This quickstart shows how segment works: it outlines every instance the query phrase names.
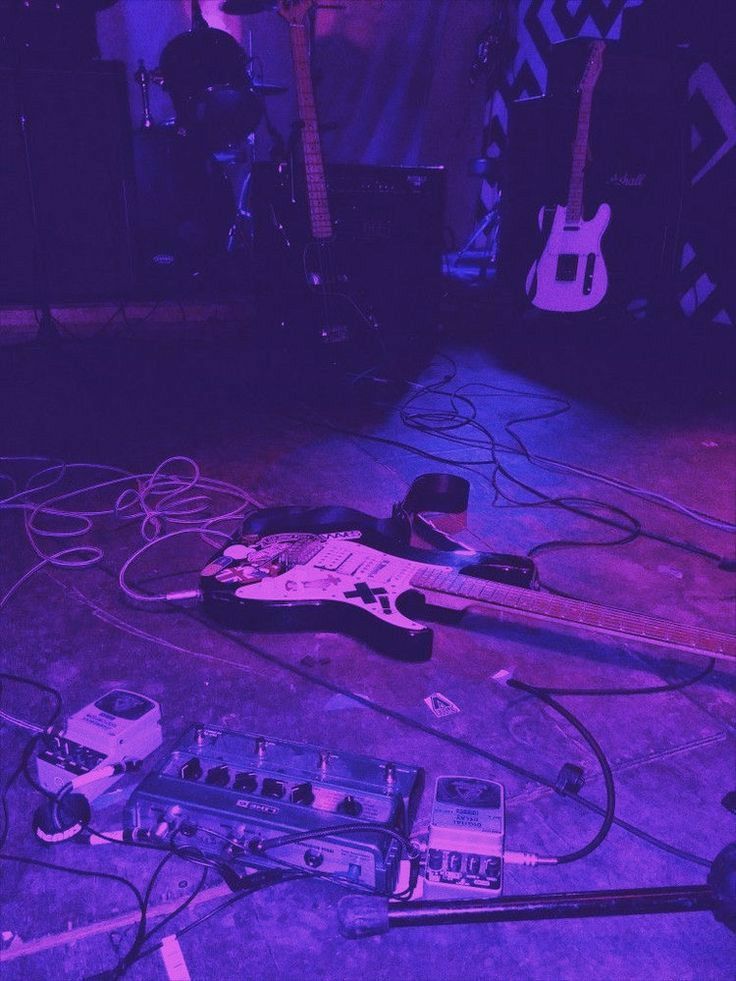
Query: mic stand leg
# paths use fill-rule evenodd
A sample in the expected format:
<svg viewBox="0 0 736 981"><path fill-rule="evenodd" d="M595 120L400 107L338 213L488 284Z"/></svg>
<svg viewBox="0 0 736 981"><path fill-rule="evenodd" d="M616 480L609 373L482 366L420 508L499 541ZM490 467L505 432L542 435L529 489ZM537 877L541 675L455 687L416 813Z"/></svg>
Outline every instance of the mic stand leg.
<svg viewBox="0 0 736 981"><path fill-rule="evenodd" d="M33 237L34 265L34 277L37 294L35 306L40 312L38 323L37 340L43 343L54 343L62 339L50 308L48 274L45 250L42 240L34 180L28 125L22 91L22 74L19 68L16 77L16 84L18 119L23 147L29 199Z"/></svg>

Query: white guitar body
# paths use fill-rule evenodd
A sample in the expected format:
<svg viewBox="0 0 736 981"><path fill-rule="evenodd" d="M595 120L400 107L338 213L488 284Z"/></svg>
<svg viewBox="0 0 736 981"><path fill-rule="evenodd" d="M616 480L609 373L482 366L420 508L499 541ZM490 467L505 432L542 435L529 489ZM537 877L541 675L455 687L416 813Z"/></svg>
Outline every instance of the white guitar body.
<svg viewBox="0 0 736 981"><path fill-rule="evenodd" d="M526 280L526 292L533 305L543 310L561 312L581 312L592 309L600 303L607 292L608 276L601 249L601 242L610 220L611 210L609 204L601 204L591 221L568 222L565 206L557 205L550 233L540 258L533 263ZM541 231L544 221L546 208L541 208L538 220Z"/></svg>

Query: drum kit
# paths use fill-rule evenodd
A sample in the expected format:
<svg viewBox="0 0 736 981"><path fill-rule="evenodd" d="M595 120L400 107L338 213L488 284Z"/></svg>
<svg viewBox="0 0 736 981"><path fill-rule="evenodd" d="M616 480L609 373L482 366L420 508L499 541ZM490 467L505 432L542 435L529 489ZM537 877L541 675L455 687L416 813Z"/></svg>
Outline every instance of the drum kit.
<svg viewBox="0 0 736 981"><path fill-rule="evenodd" d="M136 152L140 202L145 213L140 216L144 237L151 243L150 262L159 266L179 266L185 278L200 276L203 266L219 263L225 253L249 248L250 234L247 206L250 173L255 156L255 132L265 114L265 99L285 94L289 87L256 80L252 67L256 62L229 32L208 26L198 0L191 0L191 28L166 43L156 69L148 70L141 61L134 77L141 91L142 117ZM276 10L276 0L226 0L219 8L228 14L243 16ZM151 111L150 86L157 85L170 96L175 116L157 123ZM229 201L229 214L223 203Z"/></svg>

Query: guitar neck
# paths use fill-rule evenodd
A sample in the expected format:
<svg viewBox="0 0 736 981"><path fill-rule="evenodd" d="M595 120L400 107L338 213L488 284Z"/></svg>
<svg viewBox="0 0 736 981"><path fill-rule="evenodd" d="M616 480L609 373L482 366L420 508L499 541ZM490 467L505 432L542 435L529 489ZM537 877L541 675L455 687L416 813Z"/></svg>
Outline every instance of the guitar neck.
<svg viewBox="0 0 736 981"><path fill-rule="evenodd" d="M528 617L576 625L611 636L642 641L678 650L702 654L736 662L736 637L708 629L674 624L662 619L618 610L586 602L484 580L427 565L412 577L411 585L422 591L459 597L500 610L511 611Z"/></svg>
<svg viewBox="0 0 736 981"><path fill-rule="evenodd" d="M329 208L325 175L310 68L308 33L308 23L306 17L302 22L289 23L291 48L294 67L306 180L307 194L312 235L316 239L326 240L332 237L332 223Z"/></svg>
<svg viewBox="0 0 736 981"><path fill-rule="evenodd" d="M587 89L581 92L576 133L573 148L566 214L568 224L576 224L581 221L583 210L584 176L587 159L590 124L592 109L592 89Z"/></svg>

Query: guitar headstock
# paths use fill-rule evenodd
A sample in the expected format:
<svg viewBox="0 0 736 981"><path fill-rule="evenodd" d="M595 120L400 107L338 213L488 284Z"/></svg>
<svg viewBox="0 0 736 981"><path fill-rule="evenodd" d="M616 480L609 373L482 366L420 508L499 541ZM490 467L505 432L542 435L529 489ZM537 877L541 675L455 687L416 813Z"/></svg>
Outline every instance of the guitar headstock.
<svg viewBox="0 0 736 981"><path fill-rule="evenodd" d="M277 7L277 11L287 22L291 26L304 24L311 9L316 6L317 0L278 0Z"/></svg>
<svg viewBox="0 0 736 981"><path fill-rule="evenodd" d="M602 71L603 60L606 44L604 40L595 40L591 44L585 68L579 84L579 92L592 90L596 83Z"/></svg>

